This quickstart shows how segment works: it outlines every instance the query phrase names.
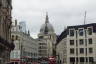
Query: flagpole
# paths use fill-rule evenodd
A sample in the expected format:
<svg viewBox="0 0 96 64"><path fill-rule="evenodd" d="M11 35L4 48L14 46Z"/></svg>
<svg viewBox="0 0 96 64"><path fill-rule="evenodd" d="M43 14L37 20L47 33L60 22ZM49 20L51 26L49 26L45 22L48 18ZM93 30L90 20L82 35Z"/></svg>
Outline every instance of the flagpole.
<svg viewBox="0 0 96 64"><path fill-rule="evenodd" d="M86 12L85 10L84 21L84 26L86 23Z"/></svg>

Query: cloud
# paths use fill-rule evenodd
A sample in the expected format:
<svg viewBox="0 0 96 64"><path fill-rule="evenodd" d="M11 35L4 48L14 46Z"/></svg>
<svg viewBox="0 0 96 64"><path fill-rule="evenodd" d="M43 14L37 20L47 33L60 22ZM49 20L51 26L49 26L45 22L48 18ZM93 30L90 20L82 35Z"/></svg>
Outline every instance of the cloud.
<svg viewBox="0 0 96 64"><path fill-rule="evenodd" d="M43 23L44 23L45 19L46 11L48 11L50 23L52 24L57 34L59 34L63 31L65 26L72 25L76 25L85 23L83 22L84 20L84 13L86 9L87 13L86 23L92 23L96 21L96 1L94 0L13 0L12 6L13 5L12 15L13 19L16 18L19 20L17 21L26 21L27 25L31 32L32 35L32 33L36 35L38 33L39 33L40 28Z"/></svg>

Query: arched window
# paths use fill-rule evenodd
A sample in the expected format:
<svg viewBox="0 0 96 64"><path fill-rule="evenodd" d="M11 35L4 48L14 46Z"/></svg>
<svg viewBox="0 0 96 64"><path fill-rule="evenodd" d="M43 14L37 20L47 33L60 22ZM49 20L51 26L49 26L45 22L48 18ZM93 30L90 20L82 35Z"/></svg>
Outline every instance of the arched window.
<svg viewBox="0 0 96 64"><path fill-rule="evenodd" d="M18 36L16 34L16 40L18 40Z"/></svg>
<svg viewBox="0 0 96 64"><path fill-rule="evenodd" d="M12 40L13 42L14 40L14 36L13 34L11 38Z"/></svg>

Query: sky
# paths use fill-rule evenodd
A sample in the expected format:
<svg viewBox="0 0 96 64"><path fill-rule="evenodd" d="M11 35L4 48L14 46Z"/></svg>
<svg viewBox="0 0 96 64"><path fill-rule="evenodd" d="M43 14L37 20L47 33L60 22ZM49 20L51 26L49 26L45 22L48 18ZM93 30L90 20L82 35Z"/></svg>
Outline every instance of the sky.
<svg viewBox="0 0 96 64"><path fill-rule="evenodd" d="M49 21L53 26L56 34L59 35L64 29L65 28L68 26L76 25L80 25L84 24L84 17L85 11L87 12L86 17L86 24L91 23L96 23L96 0L13 0L12 5L13 6L12 13L13 20L17 19L19 21L17 22L24 21L25 21L27 25L27 29L29 29L32 37L35 38L36 38L39 32L42 25L43 24L44 24L46 15L46 11L47 13L48 11Z"/></svg>

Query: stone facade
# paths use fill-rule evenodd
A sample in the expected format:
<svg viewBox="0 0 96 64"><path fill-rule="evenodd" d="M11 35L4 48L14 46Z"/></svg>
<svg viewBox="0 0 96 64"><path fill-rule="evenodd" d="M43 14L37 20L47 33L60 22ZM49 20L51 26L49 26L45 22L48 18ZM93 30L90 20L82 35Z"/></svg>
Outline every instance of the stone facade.
<svg viewBox="0 0 96 64"><path fill-rule="evenodd" d="M39 58L44 57L48 57L47 45L46 40L40 39L38 39L38 46L39 44L38 49L38 51L39 55L38 53L39 57Z"/></svg>
<svg viewBox="0 0 96 64"><path fill-rule="evenodd" d="M66 43L67 39L65 38L64 38L57 44L56 45L56 54L57 62L60 64L66 64L67 60L66 59L67 55L67 51L66 47L67 49Z"/></svg>
<svg viewBox="0 0 96 64"><path fill-rule="evenodd" d="M17 25L17 21L15 21L15 25L12 25L12 27L11 32L12 30L11 34L12 32L11 36L13 43L14 41L15 47L13 51L12 50L10 55L11 61L14 60L19 60L17 59L21 60L23 58L28 59L26 58L31 58L31 61L39 59L38 58L38 41L37 40L32 38L29 33L24 33L23 31L21 32L20 28L21 30L20 25ZM27 60L23 61L26 62L27 62ZM18 29L18 27L19 27L19 28Z"/></svg>
<svg viewBox="0 0 96 64"><path fill-rule="evenodd" d="M14 45L11 41L10 39L11 33L11 13L12 7L11 2L13 1L9 0L0 0L0 64L4 64L8 62L9 62L10 58L10 53L13 48L14 50Z"/></svg>
<svg viewBox="0 0 96 64"><path fill-rule="evenodd" d="M64 60L61 60L61 63L64 64L95 64L96 62L96 23L92 23L92 24L79 25L75 26L68 26L66 30L65 29L59 37L57 42L58 42L57 46L57 54L62 55L64 56L62 57L63 56L59 56L59 57ZM60 52L60 49L62 53L61 54L59 53L58 52ZM63 45L64 44L66 45Z"/></svg>

